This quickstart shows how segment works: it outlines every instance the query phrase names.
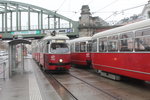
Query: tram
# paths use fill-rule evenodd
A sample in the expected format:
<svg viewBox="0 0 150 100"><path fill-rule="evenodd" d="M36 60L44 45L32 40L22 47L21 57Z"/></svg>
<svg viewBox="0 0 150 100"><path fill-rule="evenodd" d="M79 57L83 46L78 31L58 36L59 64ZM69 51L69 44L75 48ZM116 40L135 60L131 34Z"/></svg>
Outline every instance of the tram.
<svg viewBox="0 0 150 100"><path fill-rule="evenodd" d="M99 72L103 76L118 80L120 79L120 76L125 76L142 80L149 81L150 81L150 34L150 20L144 20L146 21L142 21L127 25L113 29L101 32L96 34L92 36L92 54L91 52L92 64L93 68Z"/></svg>
<svg viewBox="0 0 150 100"><path fill-rule="evenodd" d="M71 66L70 63L71 65L70 54L70 49L69 45L67 41L69 41L69 38L66 36L61 35L57 35L55 36L48 36L42 39L35 48L34 50L33 48L33 57L35 57L34 59L41 65L44 70L69 70Z"/></svg>
<svg viewBox="0 0 150 100"><path fill-rule="evenodd" d="M70 40L71 52L71 63L75 65L90 66L91 64L91 58L90 54L91 50L91 37L81 37L76 39Z"/></svg>

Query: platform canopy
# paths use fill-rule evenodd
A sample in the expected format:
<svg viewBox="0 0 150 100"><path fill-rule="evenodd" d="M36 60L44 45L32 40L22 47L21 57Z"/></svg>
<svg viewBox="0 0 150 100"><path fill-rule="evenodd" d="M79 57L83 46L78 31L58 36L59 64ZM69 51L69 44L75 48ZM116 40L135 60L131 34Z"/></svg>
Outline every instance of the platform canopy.
<svg viewBox="0 0 150 100"><path fill-rule="evenodd" d="M32 43L28 40L22 39L16 39L18 40L13 40L9 42L9 45L16 45L21 43L26 44L30 44Z"/></svg>

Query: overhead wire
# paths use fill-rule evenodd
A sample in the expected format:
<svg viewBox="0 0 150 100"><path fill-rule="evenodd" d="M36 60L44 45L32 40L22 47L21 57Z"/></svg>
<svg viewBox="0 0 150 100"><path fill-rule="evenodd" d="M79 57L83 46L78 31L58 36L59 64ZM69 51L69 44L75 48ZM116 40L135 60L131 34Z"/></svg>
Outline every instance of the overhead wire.
<svg viewBox="0 0 150 100"><path fill-rule="evenodd" d="M122 13L126 11L134 9L145 5L146 4L141 4L143 5L140 5L133 7L125 9L118 11L116 11L114 12L105 19L103 20L106 20L113 16L113 15L117 15Z"/></svg>
<svg viewBox="0 0 150 100"><path fill-rule="evenodd" d="M76 15L78 15L76 14L80 12L80 9L76 10L78 11L71 11L74 13L71 18L75 16ZM83 0L82 3L83 6L85 3L84 4L85 0Z"/></svg>
<svg viewBox="0 0 150 100"><path fill-rule="evenodd" d="M110 6L118 1L119 0L115 0L113 1L102 8L99 9L94 12L96 12L100 11Z"/></svg>
<svg viewBox="0 0 150 100"><path fill-rule="evenodd" d="M94 0L92 0L88 2L87 5L91 4Z"/></svg>
<svg viewBox="0 0 150 100"><path fill-rule="evenodd" d="M134 9L145 5L145 4L140 5L133 7L125 9L118 11L104 11L102 12L100 11L110 6L118 1L119 0L115 0L113 1L102 8L95 11L96 12L91 12L92 14L99 13L112 13L105 19L103 20L106 20L112 17L112 16L120 14L126 11ZM68 10L70 11L59 11L62 12L68 12L76 14L75 15L80 12L80 10L76 11L72 11ZM57 10L54 11L57 12L58 12L62 6L63 6L66 1L67 0L63 0L63 1ZM89 4L95 0L92 0L87 3ZM74 16L74 15L73 14L73 16Z"/></svg>
<svg viewBox="0 0 150 100"><path fill-rule="evenodd" d="M59 7L55 12L58 12L65 2L67 0L63 0L63 1Z"/></svg>

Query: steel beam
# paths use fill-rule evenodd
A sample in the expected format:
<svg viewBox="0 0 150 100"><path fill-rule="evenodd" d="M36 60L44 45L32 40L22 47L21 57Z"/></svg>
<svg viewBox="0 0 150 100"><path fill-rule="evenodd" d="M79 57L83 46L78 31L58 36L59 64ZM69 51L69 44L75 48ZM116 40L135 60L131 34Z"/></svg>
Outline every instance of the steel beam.
<svg viewBox="0 0 150 100"><path fill-rule="evenodd" d="M21 30L21 11L19 11L19 30Z"/></svg>
<svg viewBox="0 0 150 100"><path fill-rule="evenodd" d="M43 28L43 10L41 10L41 31Z"/></svg>
<svg viewBox="0 0 150 100"><path fill-rule="evenodd" d="M56 15L54 15L54 32L56 29L56 24L57 26L56 21Z"/></svg>
<svg viewBox="0 0 150 100"><path fill-rule="evenodd" d="M60 30L60 16L58 19L58 27Z"/></svg>
<svg viewBox="0 0 150 100"><path fill-rule="evenodd" d="M40 12L38 12L38 31L40 28Z"/></svg>
<svg viewBox="0 0 150 100"><path fill-rule="evenodd" d="M14 30L12 28L13 25L12 24L12 12L10 12L10 31Z"/></svg>
<svg viewBox="0 0 150 100"><path fill-rule="evenodd" d="M50 19L49 18L50 16L48 14L48 29L50 29Z"/></svg>
<svg viewBox="0 0 150 100"><path fill-rule="evenodd" d="M74 32L72 33L78 33L78 22L72 20L68 18L58 14L58 13L45 9L40 7L24 3L11 1L0 1L0 5L1 3L3 7L2 6L3 10L1 11L2 21L2 30L5 34L6 33L8 32L8 13L10 13L10 28L9 26L10 30L9 31L13 31L13 27L14 26L16 26L16 29L14 31L22 30L21 27L21 16L22 12L27 12L28 14L28 24L27 27L29 28L24 30L31 30L31 13L38 13L38 28L39 30L43 30L44 26L43 28L44 21L43 16L44 16L43 14L47 15L48 17L48 22L47 20L48 24L47 22L48 26L48 29L52 29L56 30L57 28L61 28L61 24L60 23L61 19L62 19L68 22L69 24L70 25L66 28L74 28ZM54 19L54 22L51 22L50 17ZM15 17L15 23L16 21L15 25L13 25L14 20ZM54 24L52 27L51 24L52 24L54 23ZM14 16L12 15L16 14L16 16ZM74 35L72 34L71 34L69 35ZM9 36L7 37L12 37L10 36Z"/></svg>
<svg viewBox="0 0 150 100"><path fill-rule="evenodd" d="M18 4L16 7L16 29L18 32Z"/></svg>
<svg viewBox="0 0 150 100"><path fill-rule="evenodd" d="M31 29L30 24L30 7L28 7L28 30L30 30Z"/></svg>
<svg viewBox="0 0 150 100"><path fill-rule="evenodd" d="M4 13L2 13L2 32L4 32Z"/></svg>
<svg viewBox="0 0 150 100"><path fill-rule="evenodd" d="M5 5L5 33L7 33L7 2Z"/></svg>

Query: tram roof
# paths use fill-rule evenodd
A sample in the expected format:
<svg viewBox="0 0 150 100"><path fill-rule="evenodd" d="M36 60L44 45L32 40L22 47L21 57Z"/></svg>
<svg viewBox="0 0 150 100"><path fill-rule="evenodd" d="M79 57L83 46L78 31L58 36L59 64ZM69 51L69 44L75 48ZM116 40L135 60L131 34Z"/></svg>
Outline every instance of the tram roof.
<svg viewBox="0 0 150 100"><path fill-rule="evenodd" d="M54 36L47 36L42 39L43 40L49 40L62 39L69 40L69 37L68 37L64 35L58 35Z"/></svg>
<svg viewBox="0 0 150 100"><path fill-rule="evenodd" d="M142 21L131 24L130 24L116 28L108 30L101 32L98 33L92 36L92 39L95 39L99 37L112 35L120 33L129 32L135 30L137 30L143 28L150 27L150 19L149 19Z"/></svg>
<svg viewBox="0 0 150 100"><path fill-rule="evenodd" d="M70 39L70 43L75 42L82 42L86 41L91 40L91 37L82 37L78 38L75 39L71 40Z"/></svg>

